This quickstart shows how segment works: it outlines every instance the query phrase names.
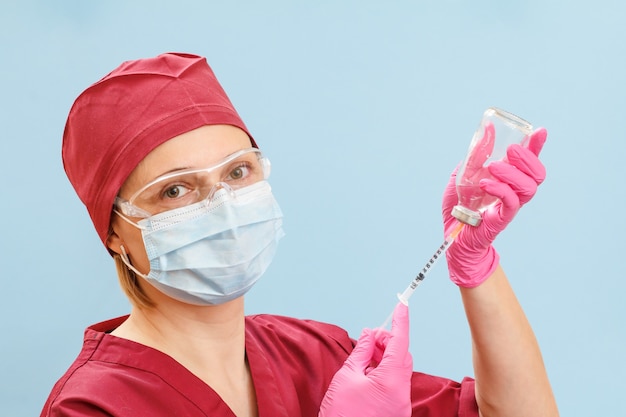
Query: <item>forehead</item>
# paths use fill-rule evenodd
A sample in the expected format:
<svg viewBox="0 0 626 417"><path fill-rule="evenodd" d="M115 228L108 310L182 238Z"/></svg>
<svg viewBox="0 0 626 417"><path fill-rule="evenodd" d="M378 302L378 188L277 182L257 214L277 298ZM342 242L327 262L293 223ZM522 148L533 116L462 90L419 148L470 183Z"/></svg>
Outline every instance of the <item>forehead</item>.
<svg viewBox="0 0 626 417"><path fill-rule="evenodd" d="M232 125L209 125L198 128L175 137L158 146L147 155L130 174L120 190L120 194L138 189L143 185L166 173L182 169L206 167L218 162L227 156L239 150L252 147L250 139L244 131Z"/></svg>

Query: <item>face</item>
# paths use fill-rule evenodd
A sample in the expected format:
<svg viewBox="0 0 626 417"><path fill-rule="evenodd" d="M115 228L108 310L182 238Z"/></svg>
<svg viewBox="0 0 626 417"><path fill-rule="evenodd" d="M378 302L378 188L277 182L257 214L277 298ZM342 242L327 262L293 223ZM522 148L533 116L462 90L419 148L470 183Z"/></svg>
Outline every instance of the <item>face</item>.
<svg viewBox="0 0 626 417"><path fill-rule="evenodd" d="M144 186L162 175L184 169L196 169L208 167L220 161L227 156L237 151L251 147L250 139L245 132L238 128L230 125L212 125L201 127L173 138L151 151L133 171L120 189L119 196L125 199L129 198ZM144 274L149 274L149 263L145 250L140 230L117 216L113 216L112 223L113 233L107 241L107 247L117 253L121 253L120 245L123 245L134 267ZM217 172L215 182L221 181ZM141 219L130 219L136 221Z"/></svg>

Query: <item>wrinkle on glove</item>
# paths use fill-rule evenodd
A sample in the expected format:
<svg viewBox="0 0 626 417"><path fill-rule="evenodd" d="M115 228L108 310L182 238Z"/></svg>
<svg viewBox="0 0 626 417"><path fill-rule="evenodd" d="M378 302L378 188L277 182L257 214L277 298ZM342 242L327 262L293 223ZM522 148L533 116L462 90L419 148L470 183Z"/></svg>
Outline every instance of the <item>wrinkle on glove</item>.
<svg viewBox="0 0 626 417"><path fill-rule="evenodd" d="M412 357L408 350L409 344L409 328L408 307L399 302L394 311L391 331L380 329L365 329L358 340L356 346L343 365L335 375L321 403L319 417L402 417L411 415L411 379L413 371Z"/></svg>
<svg viewBox="0 0 626 417"><path fill-rule="evenodd" d="M446 253L450 278L457 285L468 288L476 287L486 280L495 270L499 263L499 256L492 244L498 234L502 232L513 219L521 207L533 198L539 185L546 179L546 169L538 157L547 137L547 131L541 127L531 134L527 147L518 144L510 145L507 149L506 157L501 161L493 161L487 168L494 179L482 179L479 183L480 188L487 193L498 198L498 201L483 212L481 223L476 227L465 225ZM445 236L449 235L459 221L451 215L452 208L458 203L456 188L456 171L455 169L444 192L442 208Z"/></svg>

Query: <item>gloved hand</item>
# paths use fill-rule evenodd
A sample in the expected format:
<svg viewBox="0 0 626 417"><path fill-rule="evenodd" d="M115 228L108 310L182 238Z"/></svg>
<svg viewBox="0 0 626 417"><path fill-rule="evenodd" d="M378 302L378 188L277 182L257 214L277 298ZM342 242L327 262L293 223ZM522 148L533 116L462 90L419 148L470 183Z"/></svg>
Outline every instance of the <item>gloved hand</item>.
<svg viewBox="0 0 626 417"><path fill-rule="evenodd" d="M491 244L496 237L513 220L519 209L535 195L537 188L545 179L546 171L538 156L547 138L547 130L540 128L531 134L527 148L517 144L509 146L504 160L490 163L487 168L494 179L483 179L478 183L483 191L498 198L497 202L482 213L482 222L476 227L465 225L446 253L450 279L459 286L470 288L478 286L494 272L499 263L499 256ZM455 183L456 171L452 175L444 193L442 208L445 236L448 236L457 224L457 220L450 213L458 201Z"/></svg>
<svg viewBox="0 0 626 417"><path fill-rule="evenodd" d="M333 378L320 407L319 417L402 417L411 415L411 380L413 369L412 357L408 350L409 342L409 330L408 307L400 301L394 311L391 332L380 329L365 329L359 339L353 351Z"/></svg>

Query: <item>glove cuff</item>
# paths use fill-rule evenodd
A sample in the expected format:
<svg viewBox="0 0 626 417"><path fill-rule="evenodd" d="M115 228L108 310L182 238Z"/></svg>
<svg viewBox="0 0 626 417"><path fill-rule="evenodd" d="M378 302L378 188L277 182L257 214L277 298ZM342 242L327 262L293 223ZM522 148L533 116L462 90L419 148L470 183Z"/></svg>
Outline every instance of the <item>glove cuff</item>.
<svg viewBox="0 0 626 417"><path fill-rule="evenodd" d="M466 288L473 288L478 286L490 277L496 269L499 264L499 255L493 246L490 245L485 255L479 260L458 258L454 256L453 251L447 251L446 256L448 264L450 279L458 286Z"/></svg>

